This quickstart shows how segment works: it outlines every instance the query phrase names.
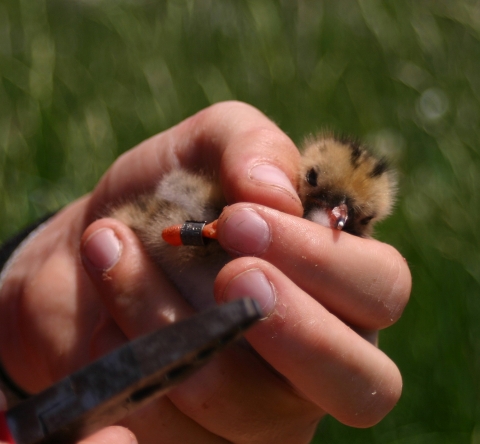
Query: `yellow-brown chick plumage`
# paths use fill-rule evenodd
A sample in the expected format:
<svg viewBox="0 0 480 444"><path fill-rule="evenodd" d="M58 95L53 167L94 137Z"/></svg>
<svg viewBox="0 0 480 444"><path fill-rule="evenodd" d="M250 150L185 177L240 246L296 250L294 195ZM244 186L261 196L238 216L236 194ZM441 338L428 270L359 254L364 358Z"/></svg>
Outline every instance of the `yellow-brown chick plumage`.
<svg viewBox="0 0 480 444"><path fill-rule="evenodd" d="M134 199L124 202L109 210L106 215L120 220L131 228L139 238L148 254L160 268L168 275L185 299L198 311L214 305L213 290L213 283L218 272L230 259L229 255L221 248L218 242L210 242L205 246L186 246L176 247L168 244L162 238L162 231L169 226L185 222L186 220L211 221L217 219L226 204L220 186L210 178L181 169L177 169L165 174L154 192L141 195Z"/></svg>
<svg viewBox="0 0 480 444"><path fill-rule="evenodd" d="M118 205L109 211L107 215L119 219L133 229L154 261L166 272L186 299L198 310L213 305L213 282L218 272L230 259L217 242L210 242L205 246L172 246L163 241L161 234L166 227L192 220L211 222L218 218L226 203L218 183L208 177L180 169L172 171L164 176L154 192L142 195ZM305 209L304 218L329 226L319 214L341 204L346 208L347 217L343 230L356 236L369 237L374 224L388 215L392 207L395 191L395 177L384 160L374 156L362 146L352 141L336 139L330 136L317 136L306 140L302 154L299 181L299 195Z"/></svg>
<svg viewBox="0 0 480 444"><path fill-rule="evenodd" d="M304 207L304 217L310 220L319 221L319 212L326 208L333 208L340 203L345 203L348 209L348 217L342 230L351 234L367 238L372 232L374 224L389 215L393 206L396 189L396 180L395 173L389 168L385 159L376 157L363 146L356 142L349 140L336 139L332 136L321 136L313 138L309 138L305 141L300 170L299 195Z"/></svg>

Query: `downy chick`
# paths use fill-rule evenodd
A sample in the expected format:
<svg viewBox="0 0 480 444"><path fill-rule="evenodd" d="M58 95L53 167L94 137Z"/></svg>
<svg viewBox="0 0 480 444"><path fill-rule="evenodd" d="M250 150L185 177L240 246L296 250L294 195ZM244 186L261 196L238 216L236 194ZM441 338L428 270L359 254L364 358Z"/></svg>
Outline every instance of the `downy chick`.
<svg viewBox="0 0 480 444"><path fill-rule="evenodd" d="M396 178L394 172L389 169L386 159L376 157L356 141L336 139L332 135L313 138L309 138L305 141L300 170L299 193L304 209L304 218L328 227L339 229L360 237L370 237L374 224L389 215L392 209L396 190Z"/></svg>
<svg viewBox="0 0 480 444"><path fill-rule="evenodd" d="M164 175L153 193L141 195L118 206L109 212L107 216L115 218L123 222L135 232L144 246L147 253L154 261L169 277L186 300L198 311L214 306L213 283L219 271L231 258L216 241L207 242L205 246L173 246L162 240L162 232L165 228L190 220L211 222L218 218L226 204L219 184L207 176L197 174L181 169L175 169Z"/></svg>
<svg viewBox="0 0 480 444"><path fill-rule="evenodd" d="M183 296L195 309L201 310L214 305L213 283L218 272L231 258L216 241L209 242L204 246L172 246L163 241L161 234L165 228L190 220L211 222L217 219L226 204L219 184L210 178L177 168L164 176L153 193L141 195L112 209L108 215L122 221L136 233L150 256L172 280ZM388 216L391 210L395 192L395 179L385 160L375 157L359 144L351 141L338 140L328 135L306 139L302 156L299 181L299 195L304 207L304 218L335 229L341 229L356 236L367 237L371 234L374 223Z"/></svg>

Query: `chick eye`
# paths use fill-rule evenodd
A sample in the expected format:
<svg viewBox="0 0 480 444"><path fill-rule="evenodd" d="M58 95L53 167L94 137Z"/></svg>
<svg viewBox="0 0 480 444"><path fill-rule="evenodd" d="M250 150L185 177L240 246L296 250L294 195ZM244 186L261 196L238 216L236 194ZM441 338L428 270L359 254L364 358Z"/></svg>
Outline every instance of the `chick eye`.
<svg viewBox="0 0 480 444"><path fill-rule="evenodd" d="M365 225L366 225L372 220L374 216L368 216L360 220L360 224Z"/></svg>
<svg viewBox="0 0 480 444"><path fill-rule="evenodd" d="M307 172L306 179L307 183L312 186L316 186L317 184L318 174L314 168L312 168Z"/></svg>

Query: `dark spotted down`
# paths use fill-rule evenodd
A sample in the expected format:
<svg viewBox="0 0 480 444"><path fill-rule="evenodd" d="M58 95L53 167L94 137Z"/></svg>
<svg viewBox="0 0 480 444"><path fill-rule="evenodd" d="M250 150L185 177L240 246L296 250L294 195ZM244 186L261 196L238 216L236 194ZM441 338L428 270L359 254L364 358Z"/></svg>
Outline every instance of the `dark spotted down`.
<svg viewBox="0 0 480 444"><path fill-rule="evenodd" d="M351 234L363 237L370 236L375 223L385 218L391 211L396 190L396 180L394 172L390 169L386 159L377 157L368 149L357 141L346 138L339 139L328 135L311 138L306 140L302 158L299 195L304 206L304 217L313 220L313 214L317 208L331 209L344 202L348 208L348 218L343 230Z"/></svg>

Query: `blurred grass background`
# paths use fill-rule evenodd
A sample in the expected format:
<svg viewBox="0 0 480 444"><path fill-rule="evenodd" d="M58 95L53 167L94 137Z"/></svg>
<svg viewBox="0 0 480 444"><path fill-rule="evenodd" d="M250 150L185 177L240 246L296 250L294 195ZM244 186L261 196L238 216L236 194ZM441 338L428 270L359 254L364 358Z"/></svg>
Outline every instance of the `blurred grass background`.
<svg viewBox="0 0 480 444"><path fill-rule="evenodd" d="M401 191L395 214L378 230L379 238L398 248L410 263L414 283L412 299L401 321L381 335L381 346L399 366L404 378L404 393L397 407L377 427L356 431L328 418L320 424L315 443L480 443L480 252L479 248L480 176L480 2L476 0L335 1L225 0L220 1L0 0L0 241L25 224L91 190L116 156L148 137L171 126L212 103L234 98L254 105L271 117L297 143L307 134L325 127L357 136L394 159L401 173Z"/></svg>

